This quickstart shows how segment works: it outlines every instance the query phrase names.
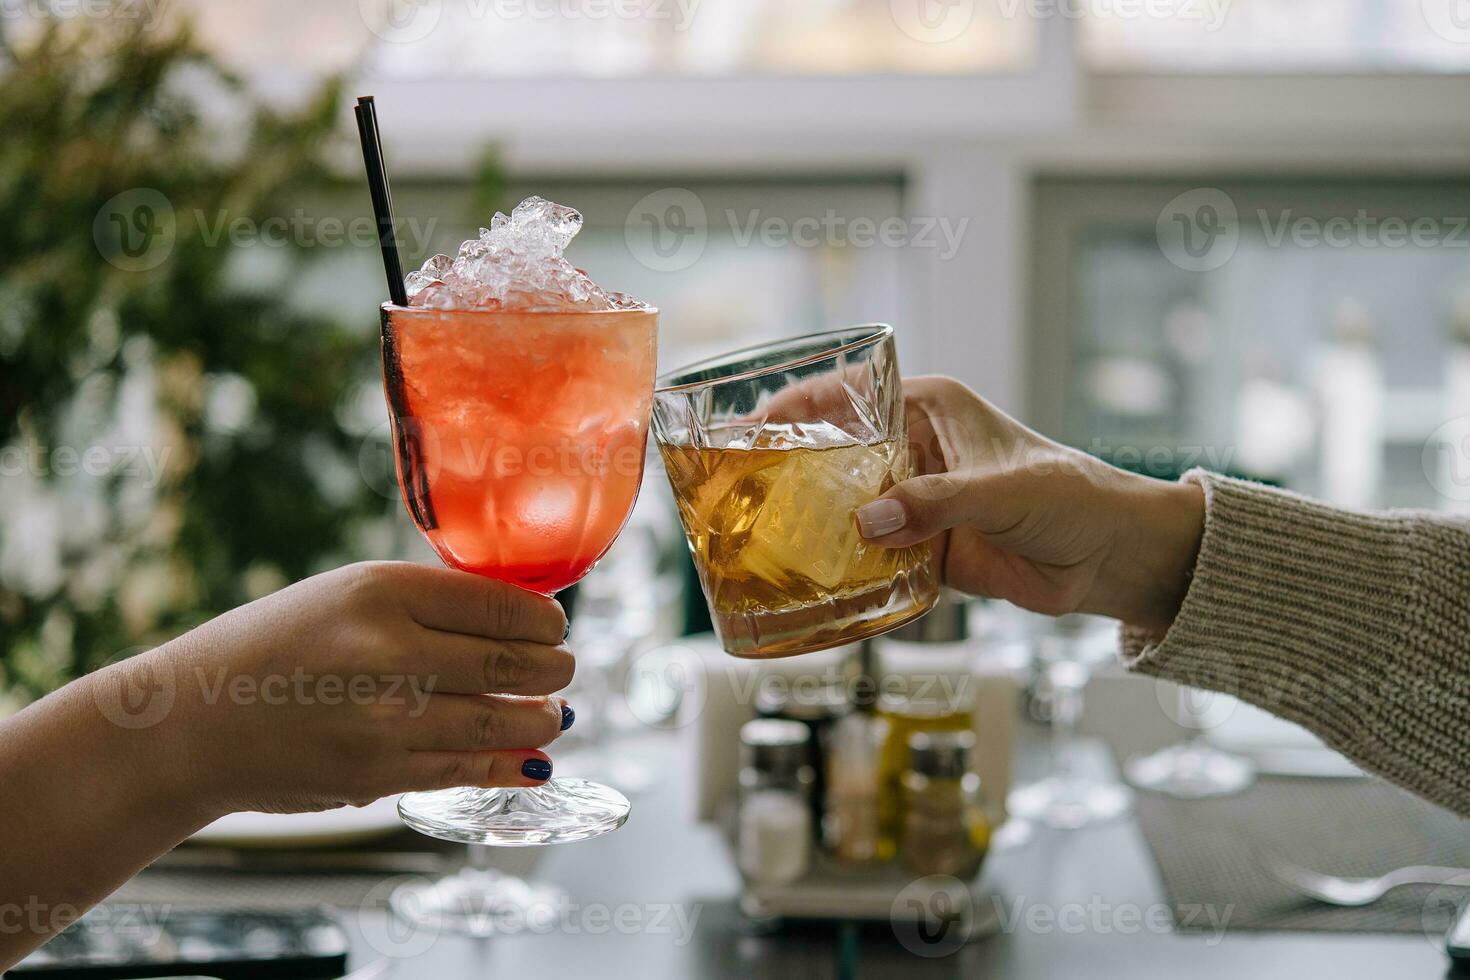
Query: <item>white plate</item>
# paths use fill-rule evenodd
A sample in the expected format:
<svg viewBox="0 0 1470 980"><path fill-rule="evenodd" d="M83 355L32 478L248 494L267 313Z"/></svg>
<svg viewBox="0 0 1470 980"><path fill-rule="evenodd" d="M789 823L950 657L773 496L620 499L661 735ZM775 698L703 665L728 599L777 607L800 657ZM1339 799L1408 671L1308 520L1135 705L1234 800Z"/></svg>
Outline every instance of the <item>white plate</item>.
<svg viewBox="0 0 1470 980"><path fill-rule="evenodd" d="M315 847L357 843L386 836L403 829L396 807L398 797L383 798L363 808L347 807L317 813L283 814L244 812L227 815L196 833L190 840L195 843L238 848L274 848Z"/></svg>

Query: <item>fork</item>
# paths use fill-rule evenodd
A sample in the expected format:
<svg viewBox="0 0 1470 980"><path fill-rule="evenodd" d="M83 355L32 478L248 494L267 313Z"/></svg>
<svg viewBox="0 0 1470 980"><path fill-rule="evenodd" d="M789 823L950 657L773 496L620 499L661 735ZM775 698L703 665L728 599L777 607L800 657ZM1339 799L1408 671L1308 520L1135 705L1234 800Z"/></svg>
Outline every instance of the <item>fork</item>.
<svg viewBox="0 0 1470 980"><path fill-rule="evenodd" d="M1407 885L1443 885L1470 887L1470 869L1428 866L1411 866L1397 869L1377 877L1341 877L1315 872L1279 858L1268 859L1267 868L1273 876L1296 891L1327 904L1348 907L1366 906L1378 900L1392 889Z"/></svg>

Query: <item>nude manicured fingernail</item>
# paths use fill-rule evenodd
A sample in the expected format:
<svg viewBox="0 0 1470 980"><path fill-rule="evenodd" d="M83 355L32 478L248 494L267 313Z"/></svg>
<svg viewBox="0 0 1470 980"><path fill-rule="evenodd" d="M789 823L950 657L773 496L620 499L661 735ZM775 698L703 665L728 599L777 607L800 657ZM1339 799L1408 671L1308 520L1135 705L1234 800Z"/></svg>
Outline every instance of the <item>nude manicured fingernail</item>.
<svg viewBox="0 0 1470 980"><path fill-rule="evenodd" d="M860 507L856 513L860 531L863 536L870 539L886 536L903 528L908 520L902 503L892 499L880 499Z"/></svg>

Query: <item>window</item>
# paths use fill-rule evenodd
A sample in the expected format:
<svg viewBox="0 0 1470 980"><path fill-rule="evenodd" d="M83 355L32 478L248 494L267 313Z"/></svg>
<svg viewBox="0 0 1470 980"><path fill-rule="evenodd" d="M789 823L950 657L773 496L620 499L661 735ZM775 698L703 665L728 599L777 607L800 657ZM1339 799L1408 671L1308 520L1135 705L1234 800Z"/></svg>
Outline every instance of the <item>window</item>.
<svg viewBox="0 0 1470 980"><path fill-rule="evenodd" d="M659 0L315 0L308 4L296 0L188 0L187 11L197 18L205 40L243 66L279 64L330 69L360 58L384 78L687 75L779 74L802 75L901 74L979 74L1016 71L1027 67L1033 58L1037 23L1011 0Z"/></svg>
<svg viewBox="0 0 1470 980"><path fill-rule="evenodd" d="M1091 15L1081 22L1085 59L1097 69L1176 72L1413 71L1470 71L1470 5L1461 0L1165 0L1151 5L1120 0L1068 0L1060 6L1087 9ZM1144 16L1149 7L1169 12L1166 16Z"/></svg>
<svg viewBox="0 0 1470 980"><path fill-rule="evenodd" d="M1052 180L1039 185L1038 263L1065 275L1069 289L1037 292L1036 397L1038 414L1069 442L1123 465L1164 475L1195 464L1275 481L1347 506L1458 506L1436 450L1444 425L1470 411L1470 184L1462 182L1227 181L1179 183Z"/></svg>

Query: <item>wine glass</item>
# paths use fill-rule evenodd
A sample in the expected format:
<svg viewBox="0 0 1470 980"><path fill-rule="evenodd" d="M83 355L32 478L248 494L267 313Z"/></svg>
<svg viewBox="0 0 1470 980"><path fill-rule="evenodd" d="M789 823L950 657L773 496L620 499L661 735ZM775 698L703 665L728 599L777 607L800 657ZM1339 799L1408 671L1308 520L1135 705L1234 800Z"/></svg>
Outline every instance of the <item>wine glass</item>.
<svg viewBox="0 0 1470 980"><path fill-rule="evenodd" d="M408 308L388 303L381 310L384 375L400 490L415 524L447 565L550 596L581 579L610 547L630 514L641 485L655 369L657 310L547 312ZM581 840L613 831L626 820L631 806L621 793L587 779L556 778L541 787L490 789L470 787L406 794L398 805L405 824L432 837L475 844L530 846ZM490 878L482 869L434 884L437 893L395 903L411 915L476 931L455 909L468 910L481 922ZM518 901L506 888L495 888L502 900Z"/></svg>
<svg viewBox="0 0 1470 980"><path fill-rule="evenodd" d="M1250 787L1256 779L1256 767L1250 759L1215 747L1207 741L1204 731L1219 722L1211 714L1211 709L1222 705L1227 713L1234 702L1227 698L1180 686L1177 692L1177 704L1174 721L1196 732L1186 740L1146 754L1134 755L1127 760L1124 767L1127 780L1137 788L1181 799L1202 799L1239 793Z"/></svg>
<svg viewBox="0 0 1470 980"><path fill-rule="evenodd" d="M1037 658L1042 670L1042 691L1051 703L1051 773L1047 777L1014 790L1006 799L1010 815L1068 831L1119 817L1131 810L1132 793L1120 782L1079 772L1074 762L1077 751L1077 727L1082 717L1084 690L1094 668L1115 656L1114 632L1102 619L1074 614L1061 617L1037 639Z"/></svg>

